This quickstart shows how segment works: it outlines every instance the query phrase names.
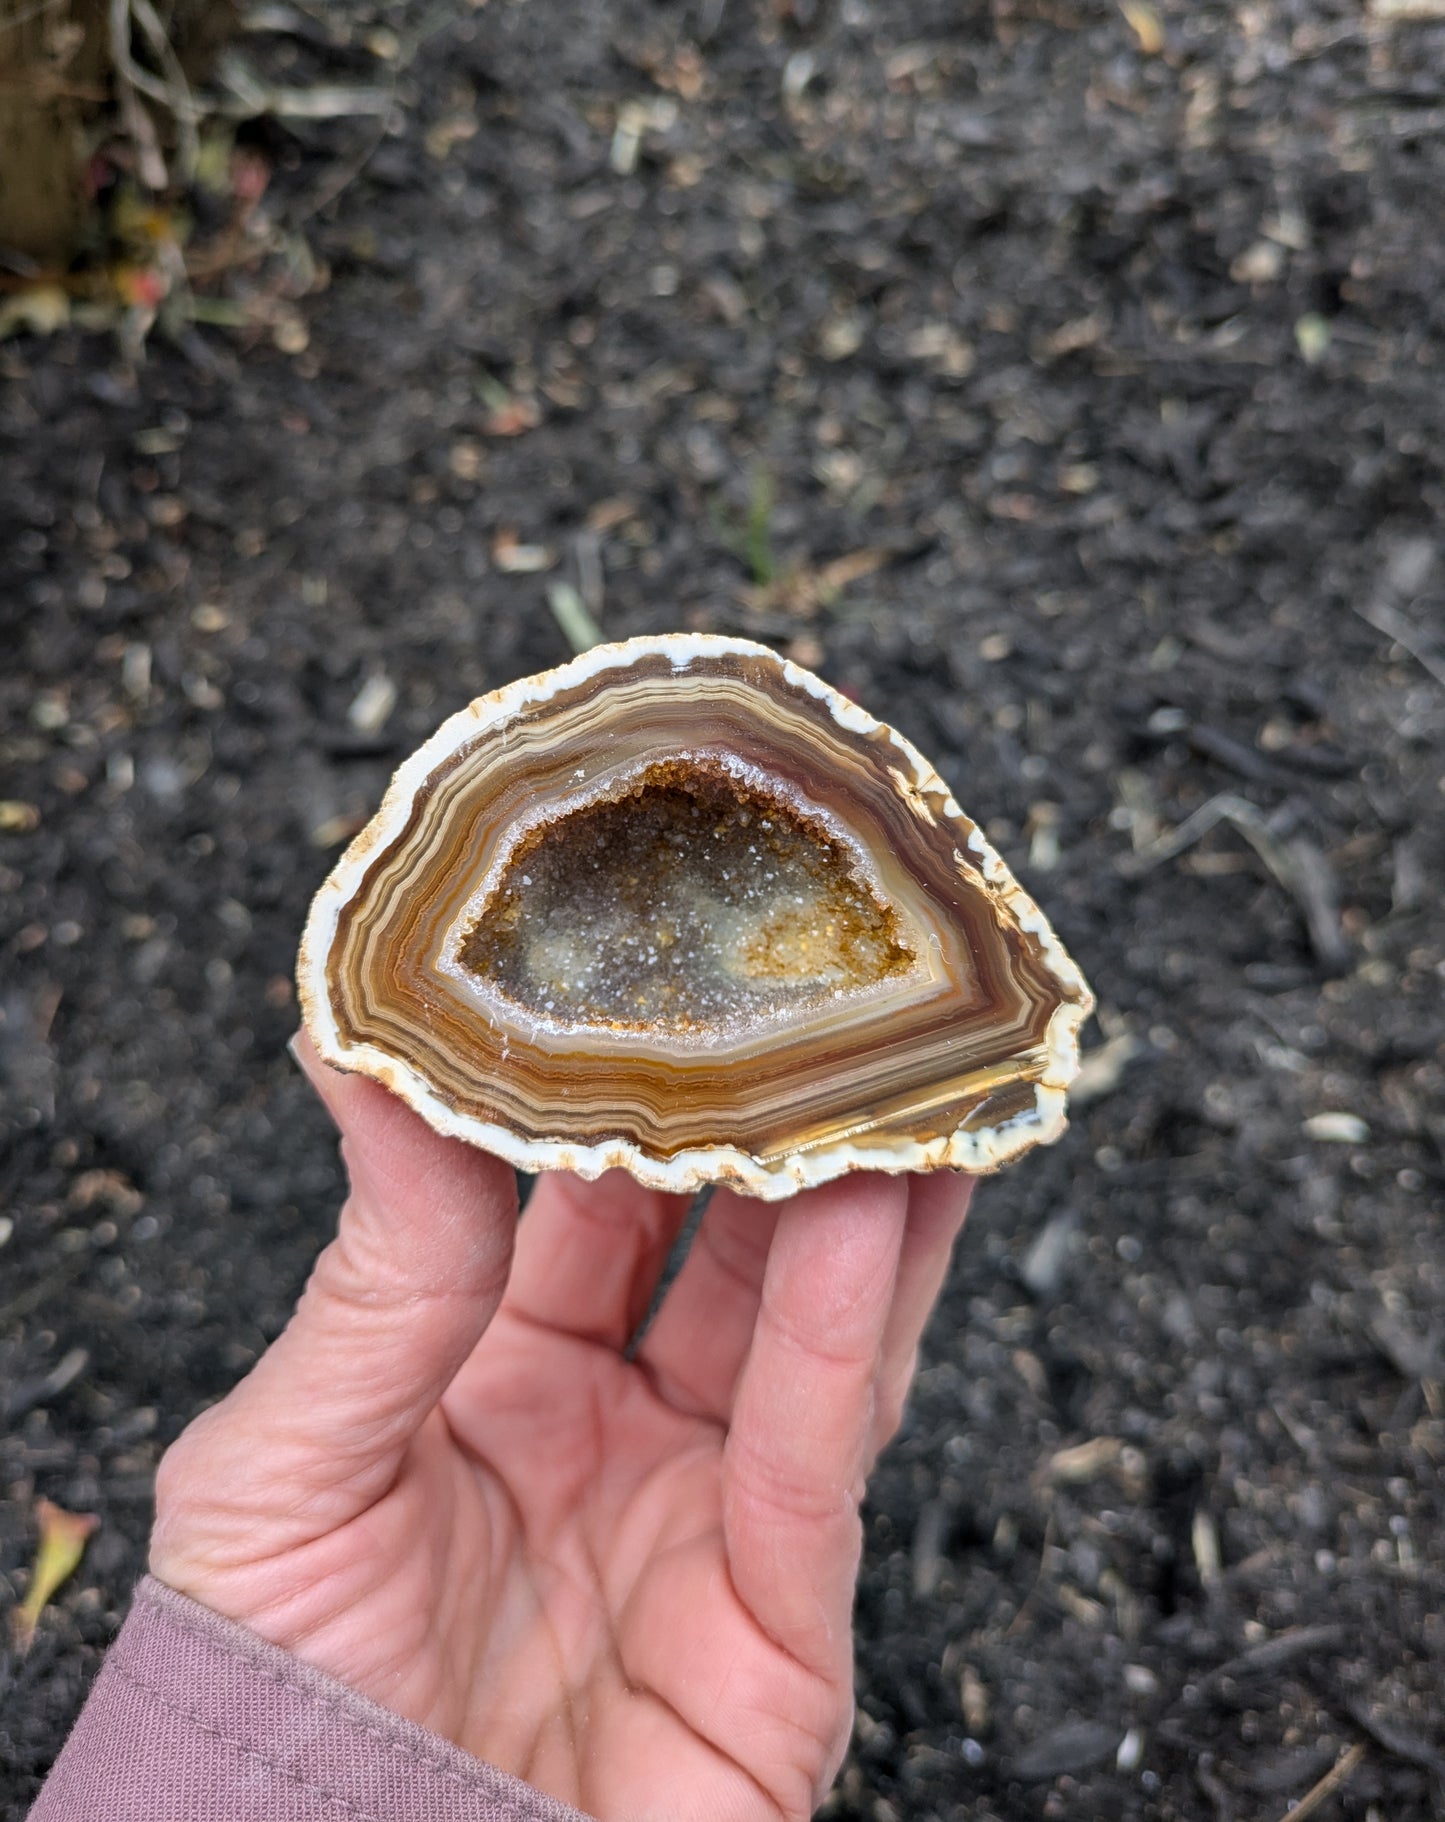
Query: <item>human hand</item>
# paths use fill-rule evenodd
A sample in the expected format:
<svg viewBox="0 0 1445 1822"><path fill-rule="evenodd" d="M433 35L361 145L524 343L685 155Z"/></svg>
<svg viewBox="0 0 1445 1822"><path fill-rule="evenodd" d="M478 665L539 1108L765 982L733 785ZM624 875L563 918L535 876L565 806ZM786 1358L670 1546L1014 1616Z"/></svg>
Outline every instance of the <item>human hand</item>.
<svg viewBox="0 0 1445 1822"><path fill-rule="evenodd" d="M605 1822L790 1822L810 1816L841 1763L852 1719L852 1611L864 1477L900 1419L918 1344L970 1196L967 1178L855 1175L776 1205L716 1192L688 1257L633 1359L624 1350L649 1305L689 1199L646 1191L618 1171L591 1185L561 1173L540 1178L519 1227L512 1169L479 1150L441 1137L376 1084L326 1068L303 1037L296 1053L339 1127L352 1190L290 1325L238 1388L191 1425L161 1462L150 1567L158 1578L383 1704Z"/></svg>

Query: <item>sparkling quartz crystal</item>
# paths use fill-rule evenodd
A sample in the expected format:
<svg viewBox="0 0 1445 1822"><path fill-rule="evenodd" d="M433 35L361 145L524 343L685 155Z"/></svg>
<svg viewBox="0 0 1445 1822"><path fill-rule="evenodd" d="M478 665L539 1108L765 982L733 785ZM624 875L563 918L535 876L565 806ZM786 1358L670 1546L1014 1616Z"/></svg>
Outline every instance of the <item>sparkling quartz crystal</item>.
<svg viewBox="0 0 1445 1822"><path fill-rule="evenodd" d="M1084 981L1043 918L928 764L906 741L808 673L750 641L673 634L596 648L567 666L498 691L455 715L398 771L377 816L355 840L315 899L303 941L298 980L307 1024L323 1057L385 1083L434 1125L531 1169L566 1168L590 1177L618 1164L652 1187L682 1190L721 1181L770 1200L852 1170L992 1169L1063 1130L1065 1089L1077 1068L1077 1031L1093 1005Z"/></svg>

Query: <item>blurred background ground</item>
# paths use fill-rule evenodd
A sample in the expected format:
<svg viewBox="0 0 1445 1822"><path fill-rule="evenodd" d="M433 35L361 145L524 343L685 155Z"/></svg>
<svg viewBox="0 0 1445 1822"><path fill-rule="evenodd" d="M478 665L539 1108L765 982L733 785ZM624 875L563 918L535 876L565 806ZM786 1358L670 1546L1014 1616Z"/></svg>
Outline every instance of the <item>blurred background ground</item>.
<svg viewBox="0 0 1445 1822"><path fill-rule="evenodd" d="M277 1332L332 1218L340 1181L327 1124L287 1059L292 958L309 896L404 754L466 698L568 655L550 600L584 605L609 637L685 626L758 635L788 649L914 738L1048 909L1101 996L1091 1062L1068 1139L984 1188L926 1351L908 1427L876 1478L859 1608L859 1728L827 1814L858 1822L1100 1817L1268 1821L1333 1774L1313 1814L1423 1822L1445 1809L1445 1250L1441 1239L1445 665L1441 358L1445 348L1445 24L1347 0L1111 6L1099 0L607 0L258 11L248 51L278 82L383 81L394 99L384 118L252 123L241 139L261 224L306 259L231 284L229 329L185 321L131 349L74 327L0 343L1 823L0 1607L24 1594L40 1495L102 1522L25 1657L0 1643L0 1811L21 1816L81 1699L141 1566L156 1456Z"/></svg>

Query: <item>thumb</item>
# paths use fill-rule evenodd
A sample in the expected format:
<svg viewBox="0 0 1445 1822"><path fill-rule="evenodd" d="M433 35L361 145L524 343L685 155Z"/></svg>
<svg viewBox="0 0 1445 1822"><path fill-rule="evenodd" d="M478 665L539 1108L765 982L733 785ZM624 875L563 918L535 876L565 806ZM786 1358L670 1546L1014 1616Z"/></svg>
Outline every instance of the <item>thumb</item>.
<svg viewBox="0 0 1445 1822"><path fill-rule="evenodd" d="M509 1272L517 1217L516 1179L509 1165L469 1145L442 1137L377 1083L326 1067L304 1034L293 1045L297 1060L337 1123L350 1185L335 1239L320 1253L293 1319L246 1379L184 1434L164 1464L158 1494L160 1555L185 1515L204 1516L213 1546L230 1532L248 1557L297 1546L334 1530L371 1506L392 1484L406 1448L482 1335L501 1301Z"/></svg>

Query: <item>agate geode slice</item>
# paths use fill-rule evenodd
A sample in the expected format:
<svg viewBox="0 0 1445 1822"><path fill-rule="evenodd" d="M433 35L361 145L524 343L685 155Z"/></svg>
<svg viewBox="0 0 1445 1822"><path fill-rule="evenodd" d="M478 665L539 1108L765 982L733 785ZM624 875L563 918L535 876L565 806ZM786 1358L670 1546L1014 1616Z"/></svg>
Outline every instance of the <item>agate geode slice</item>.
<svg viewBox="0 0 1445 1822"><path fill-rule="evenodd" d="M770 1200L852 1170L991 1169L1060 1133L1090 991L1048 923L911 744L807 672L751 641L674 634L607 646L478 700L452 718L398 770L381 807L316 895L302 946L298 982L307 1025L324 1058L385 1083L435 1126L529 1169L566 1168L589 1178L620 1165L648 1186L680 1191L719 1181Z"/></svg>

